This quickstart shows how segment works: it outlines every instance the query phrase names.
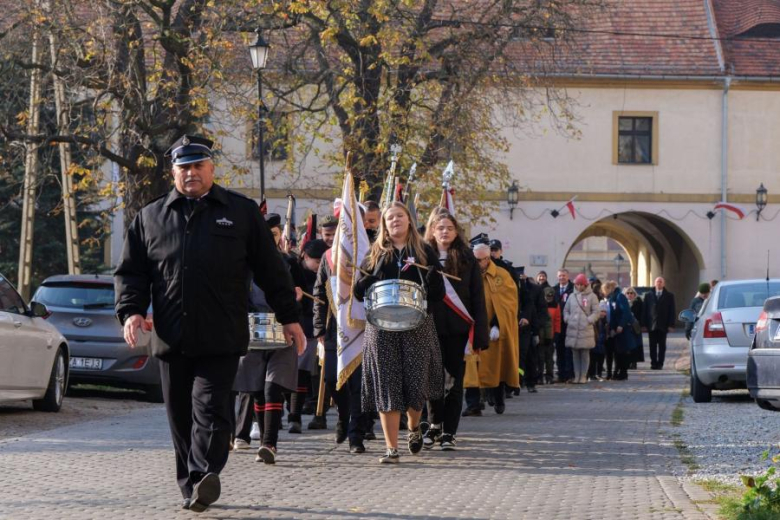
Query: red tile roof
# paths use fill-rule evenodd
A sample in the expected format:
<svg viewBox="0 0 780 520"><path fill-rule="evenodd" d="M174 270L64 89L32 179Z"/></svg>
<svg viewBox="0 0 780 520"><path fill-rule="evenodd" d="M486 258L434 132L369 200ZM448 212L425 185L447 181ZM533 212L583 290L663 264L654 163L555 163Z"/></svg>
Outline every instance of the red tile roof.
<svg viewBox="0 0 780 520"><path fill-rule="evenodd" d="M722 42L727 73L739 76L767 76L776 77L780 76L780 38L739 36L758 26L769 24L780 24L780 0L712 0L720 36L727 39Z"/></svg>

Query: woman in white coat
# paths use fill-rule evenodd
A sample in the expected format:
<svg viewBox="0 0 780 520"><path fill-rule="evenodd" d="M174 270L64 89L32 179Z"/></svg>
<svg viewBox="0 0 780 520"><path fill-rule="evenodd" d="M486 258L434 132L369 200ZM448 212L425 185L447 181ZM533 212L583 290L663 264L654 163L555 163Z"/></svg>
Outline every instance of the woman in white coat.
<svg viewBox="0 0 780 520"><path fill-rule="evenodd" d="M575 378L573 383L582 384L587 383L587 376L589 365L590 350L595 347L594 325L601 315L598 298L592 291L584 274L579 274L574 281L575 290L568 299L564 307L563 318L567 325L565 341L565 346L572 349Z"/></svg>

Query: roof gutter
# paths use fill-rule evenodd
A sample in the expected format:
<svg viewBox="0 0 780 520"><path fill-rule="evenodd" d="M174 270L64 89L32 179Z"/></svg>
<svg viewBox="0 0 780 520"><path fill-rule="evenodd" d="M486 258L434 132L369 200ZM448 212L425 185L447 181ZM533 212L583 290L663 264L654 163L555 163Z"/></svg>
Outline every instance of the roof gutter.
<svg viewBox="0 0 780 520"><path fill-rule="evenodd" d="M647 74L582 74L560 73L547 73L538 77L543 78L548 78L595 79L620 80L684 81L716 82L721 83L728 77L724 75L689 75ZM744 76L733 75L728 76L729 82L749 82L780 83L780 76Z"/></svg>

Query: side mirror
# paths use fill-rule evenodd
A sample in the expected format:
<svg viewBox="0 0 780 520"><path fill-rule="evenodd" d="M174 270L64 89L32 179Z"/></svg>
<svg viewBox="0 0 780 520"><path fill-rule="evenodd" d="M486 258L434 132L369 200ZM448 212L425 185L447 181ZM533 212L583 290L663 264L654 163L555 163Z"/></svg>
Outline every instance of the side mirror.
<svg viewBox="0 0 780 520"><path fill-rule="evenodd" d="M687 309L680 312L679 316L679 320L688 323L694 323L696 320L696 312L692 309Z"/></svg>
<svg viewBox="0 0 780 520"><path fill-rule="evenodd" d="M38 317L46 319L52 314L47 308L44 304L34 301L30 303L30 313L31 317Z"/></svg>

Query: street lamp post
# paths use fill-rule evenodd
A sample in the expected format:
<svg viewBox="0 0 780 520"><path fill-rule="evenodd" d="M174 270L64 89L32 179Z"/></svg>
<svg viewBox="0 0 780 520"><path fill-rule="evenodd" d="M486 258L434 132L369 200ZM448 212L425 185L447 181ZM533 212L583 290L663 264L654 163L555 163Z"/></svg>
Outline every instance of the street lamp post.
<svg viewBox="0 0 780 520"><path fill-rule="evenodd" d="M510 212L510 220L514 219L513 218L513 212L518 203L519 197L519 187L517 181L513 181L512 185L508 188L507 193L507 201L509 206Z"/></svg>
<svg viewBox="0 0 780 520"><path fill-rule="evenodd" d="M260 194L261 202L265 200L265 184L264 161L265 152L264 147L264 117L266 110L263 100L262 91L262 71L266 66L270 46L262 37L260 28L256 29L257 39L255 43L249 47L253 68L257 72L258 108L258 149L260 176Z"/></svg>
<svg viewBox="0 0 780 520"><path fill-rule="evenodd" d="M619 287L622 287L620 271L621 266L625 261L625 259L619 252L614 259L613 259L617 269L617 282Z"/></svg>
<svg viewBox="0 0 780 520"><path fill-rule="evenodd" d="M767 205L767 198L768 190L764 186L762 182L756 192L757 219L759 222L761 213Z"/></svg>

